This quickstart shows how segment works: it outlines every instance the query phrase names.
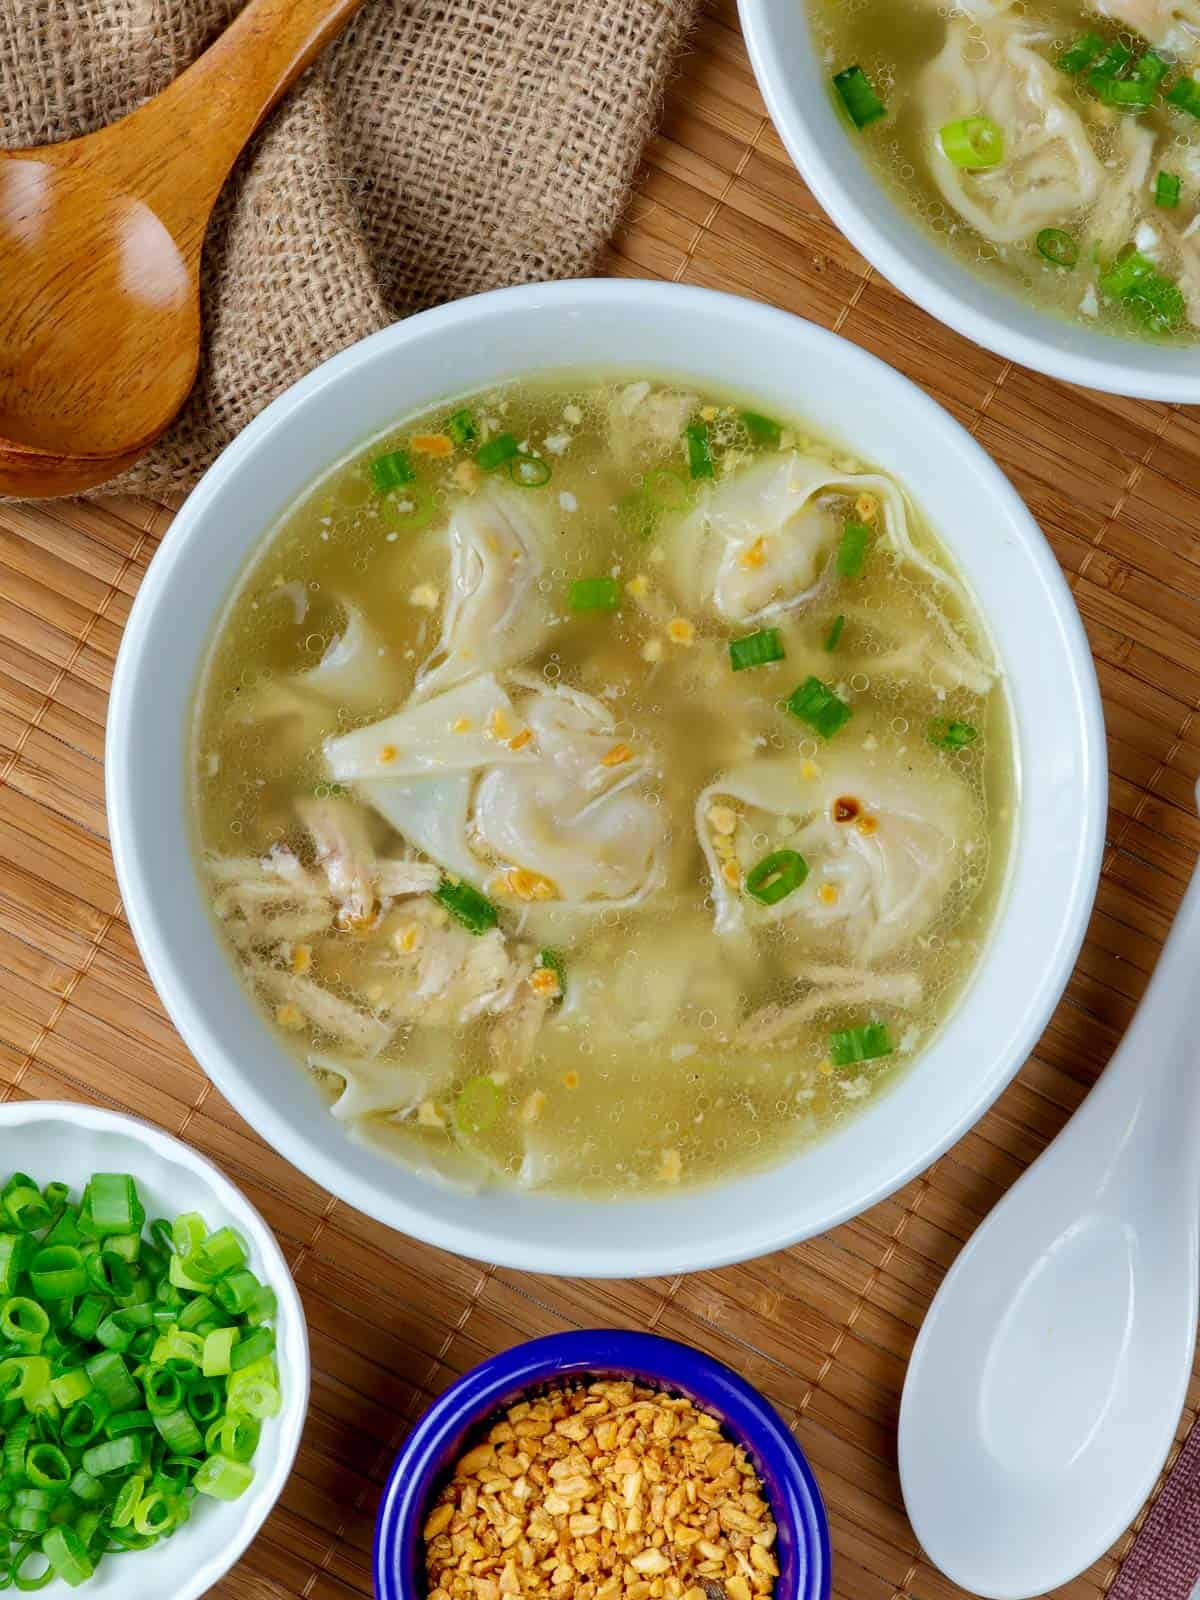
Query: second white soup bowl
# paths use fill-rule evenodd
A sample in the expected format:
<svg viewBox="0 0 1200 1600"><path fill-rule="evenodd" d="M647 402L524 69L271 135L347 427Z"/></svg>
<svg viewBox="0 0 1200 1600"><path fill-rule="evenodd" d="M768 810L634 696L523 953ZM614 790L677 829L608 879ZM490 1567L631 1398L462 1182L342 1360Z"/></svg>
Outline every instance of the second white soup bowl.
<svg viewBox="0 0 1200 1600"><path fill-rule="evenodd" d="M826 1229L885 1197L929 1164L976 1120L1021 1066L1064 988L1081 941L1098 878L1106 795L1103 727L1092 660L1072 599L1048 546L1009 483L965 431L918 389L860 349L808 323L748 301L662 283L580 281L496 292L415 316L343 352L271 405L219 459L181 511L139 592L120 651L108 723L107 782L111 833L124 903L151 977L184 1039L219 1088L270 1144L328 1189L368 1214L438 1246L523 1270L591 1276L635 1276L703 1269L773 1250ZM820 1145L774 1167L704 1189L605 1203L497 1189L476 1196L445 1188L351 1141L301 1067L288 1056L243 989L210 919L195 866L187 784L189 728L199 669L216 618L254 550L313 479L407 414L517 375L585 371L686 378L689 384L740 389L768 412L799 417L902 480L952 554L979 600L1005 675L1018 735L1019 813L1011 876L993 935L967 994L924 1055L891 1089Z"/></svg>
<svg viewBox="0 0 1200 1600"><path fill-rule="evenodd" d="M933 317L1001 357L1062 380L1110 393L1167 401L1200 403L1200 347L1118 337L1053 314L973 273L913 219L877 179L863 147L878 129L857 133L835 107L830 75L850 62L827 63L815 45L808 18L809 0L739 0L740 17L756 77L781 140L819 202L842 232L881 273Z"/></svg>

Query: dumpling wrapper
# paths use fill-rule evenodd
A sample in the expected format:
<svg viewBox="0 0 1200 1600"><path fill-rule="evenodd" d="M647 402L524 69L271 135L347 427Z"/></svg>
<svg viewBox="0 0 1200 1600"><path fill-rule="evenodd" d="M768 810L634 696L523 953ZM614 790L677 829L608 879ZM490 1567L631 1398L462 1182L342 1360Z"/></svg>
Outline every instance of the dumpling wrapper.
<svg viewBox="0 0 1200 1600"><path fill-rule="evenodd" d="M1031 36L1018 20L1001 17L986 22L960 17L949 21L944 48L922 73L915 95L926 116L925 141L931 175L947 204L984 237L999 245L1032 239L1043 226L1060 226L1093 204L1107 182L1106 171L1094 153L1080 117L1062 96L1068 80L1031 46ZM985 115L999 125L1004 135L1004 158L993 167L972 169L956 166L941 149L940 129L947 124L973 115Z"/></svg>
<svg viewBox="0 0 1200 1600"><path fill-rule="evenodd" d="M531 744L513 750L510 742L523 725L508 694L493 674L483 674L431 699L411 701L401 712L327 741L324 748L330 776L341 782L470 771L497 764L529 764L537 759Z"/></svg>
<svg viewBox="0 0 1200 1600"><path fill-rule="evenodd" d="M546 909L568 904L596 912L640 901L662 883L665 872L667 822L661 808L652 805L642 788L648 764L644 755L611 767L603 759L617 744L611 712L594 697L526 675L513 674L514 690L528 690L511 710L514 721L533 732L535 738L518 753L491 745L492 761L480 765L477 779L467 772L434 776L377 776L395 771L401 760L384 767L335 750L344 740L330 741L325 750L335 776L371 773L355 790L413 845L450 873L484 889L499 869L483 857L539 874L553 883L558 897L538 904ZM448 700L463 703L473 684L397 715L417 717ZM375 757L384 724L369 731L368 753ZM482 855L470 848L472 839L482 846ZM434 728L446 722L439 710Z"/></svg>
<svg viewBox="0 0 1200 1600"><path fill-rule="evenodd" d="M433 696L482 672L497 672L530 657L550 630L552 614L548 599L537 588L553 536L552 504L545 497L493 481L476 494L457 503L449 525L451 564L448 596L438 646L418 671L414 699Z"/></svg>
<svg viewBox="0 0 1200 1600"><path fill-rule="evenodd" d="M1156 47L1170 52L1184 61L1194 61L1200 51L1200 0L1089 0L1093 9L1108 19L1131 27Z"/></svg>
<svg viewBox="0 0 1200 1600"><path fill-rule="evenodd" d="M446 1030L413 1028L401 1059L351 1057L315 1052L307 1056L308 1067L339 1076L343 1081L342 1093L329 1109L341 1122L382 1114L405 1114L444 1088L454 1075L453 1043Z"/></svg>
<svg viewBox="0 0 1200 1600"><path fill-rule="evenodd" d="M853 958L866 965L916 937L933 921L964 867L962 847L979 832L967 789L949 772L922 765L918 770L898 771L860 751L830 752L814 778L803 777L808 764L798 759L750 761L718 778L701 793L696 805L696 828L711 873L715 930L724 936L756 923L799 920L818 932L843 940ZM742 876L766 856L782 848L798 851L810 867L807 881L773 906L764 905L725 881L707 815L714 804L733 800L744 807L732 840ZM872 832L833 819L832 802L842 796L853 797L876 823ZM820 885L832 883L839 891L832 906L819 898ZM769 844L755 847L753 836L767 832Z"/></svg>
<svg viewBox="0 0 1200 1600"><path fill-rule="evenodd" d="M698 505L668 528L665 538L668 566L685 608L694 612L710 605L724 620L742 625L760 622L805 605L818 592L841 539L844 514L830 504L822 504L823 497L871 495L879 502L879 531L903 561L955 590L958 583L914 546L909 529L909 512L903 492L891 479L879 473L842 473L822 458L791 452L769 456L732 473L703 494Z"/></svg>

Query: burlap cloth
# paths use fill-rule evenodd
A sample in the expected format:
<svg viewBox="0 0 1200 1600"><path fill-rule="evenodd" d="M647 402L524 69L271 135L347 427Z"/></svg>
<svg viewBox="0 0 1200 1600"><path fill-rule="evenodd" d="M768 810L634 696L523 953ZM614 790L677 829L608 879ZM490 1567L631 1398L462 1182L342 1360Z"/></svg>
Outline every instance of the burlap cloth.
<svg viewBox="0 0 1200 1600"><path fill-rule="evenodd" d="M272 116L243 159L214 213L202 276L206 342L196 387L178 421L151 454L115 486L159 495L188 488L218 452L264 405L300 376L348 344L414 310L499 285L578 275L590 270L621 212L671 61L697 0L370 0L346 32ZM46 143L93 130L128 112L169 83L241 9L241 0L0 0L0 141L9 148Z"/></svg>

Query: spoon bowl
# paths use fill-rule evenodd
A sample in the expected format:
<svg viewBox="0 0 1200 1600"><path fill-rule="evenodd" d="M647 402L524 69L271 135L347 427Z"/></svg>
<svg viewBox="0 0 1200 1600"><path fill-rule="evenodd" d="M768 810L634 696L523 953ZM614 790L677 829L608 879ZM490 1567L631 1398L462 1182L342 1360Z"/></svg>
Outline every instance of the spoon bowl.
<svg viewBox="0 0 1200 1600"><path fill-rule="evenodd" d="M358 8L363 0L251 0L223 36L163 94L100 132L52 146L0 155L0 494L31 496L80 492L105 481L136 461L173 420L194 383L200 352L200 259L209 216L233 163L258 125L291 83Z"/></svg>
<svg viewBox="0 0 1200 1600"><path fill-rule="evenodd" d="M902 1400L899 1447L902 1486L910 1519L929 1558L959 1585L994 1600L1023 1600L1069 1581L1105 1552L1136 1515L1163 1468L1184 1402L1195 1350L1200 1249L1200 1155L1196 1040L1200 1035L1200 873L1198 868L1133 1024L1101 1079L1064 1131L999 1205L962 1251L932 1304L913 1353Z"/></svg>

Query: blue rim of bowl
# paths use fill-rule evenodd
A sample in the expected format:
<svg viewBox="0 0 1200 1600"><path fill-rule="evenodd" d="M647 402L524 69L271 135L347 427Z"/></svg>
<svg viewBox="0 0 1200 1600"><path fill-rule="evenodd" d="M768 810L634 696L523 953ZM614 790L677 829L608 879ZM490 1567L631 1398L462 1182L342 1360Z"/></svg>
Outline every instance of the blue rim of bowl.
<svg viewBox="0 0 1200 1600"><path fill-rule="evenodd" d="M780 1567L776 1600L829 1600L831 1559L828 1523L819 1488L800 1447L770 1403L729 1367L685 1345L656 1335L616 1330L589 1330L551 1335L519 1345L480 1364L457 1381L424 1414L396 1458L381 1503L375 1533L374 1568L376 1600L419 1600L426 1592L419 1576L421 1531L427 1505L471 1433L505 1405L544 1383L589 1375L632 1377L689 1398L719 1417L733 1439L743 1444L759 1473L778 1528L776 1552Z"/></svg>

